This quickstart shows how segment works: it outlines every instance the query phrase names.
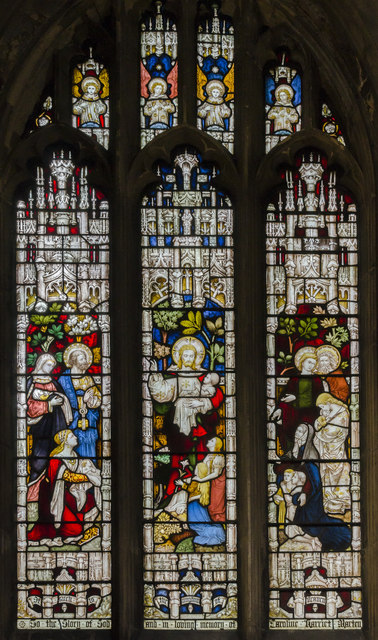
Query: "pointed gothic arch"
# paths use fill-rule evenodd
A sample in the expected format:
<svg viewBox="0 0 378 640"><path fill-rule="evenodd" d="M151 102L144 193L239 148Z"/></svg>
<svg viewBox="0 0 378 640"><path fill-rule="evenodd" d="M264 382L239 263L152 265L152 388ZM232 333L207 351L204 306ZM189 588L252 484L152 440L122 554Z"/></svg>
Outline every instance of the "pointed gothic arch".
<svg viewBox="0 0 378 640"><path fill-rule="evenodd" d="M360 209L360 270L362 387L361 408L363 426L362 451L366 469L362 471L365 619L365 637L373 638L377 623L377 578L373 570L375 564L374 543L377 499L373 471L376 467L376 395L373 381L377 378L377 359L371 344L375 334L376 276L375 272L376 238L375 191L377 158L373 143L377 125L374 107L378 91L374 22L361 4L343 0L343 12L325 2L316 7L296 8L289 0L279 7L260 1L254 13L247 0L236 3L224 1L222 10L234 19L237 82L235 164L218 144L196 130L195 71L189 59L195 60L195 2L167 2L167 8L176 13L181 46L179 62L187 77L180 76L179 126L139 153L138 109L129 96L138 96L139 19L149 2L103 2L82 1L71 6L39 7L39 15L31 15L21 2L8 7L3 13L8 35L4 35L4 85L2 103L2 197L0 269L4 304L1 387L3 415L1 470L5 491L1 525L4 538L4 575L11 575L11 584L15 590L15 552L13 520L13 447L14 401L10 364L13 360L13 271L10 238L14 235L13 198L18 184L31 179L27 161L41 158L46 145L61 141L76 144L81 158L94 162L94 176L109 194L114 208L113 245L114 356L113 365L116 375L113 398L116 424L132 426L116 435L117 456L115 460L115 537L116 560L114 617L117 637L130 637L140 629L141 609L141 590L135 588L141 574L140 519L135 517L135 501L141 502L140 466L133 453L139 448L138 432L131 427L140 421L140 408L134 385L139 383L139 320L134 312L140 284L138 246L132 239L138 236L138 201L143 187L153 179L153 160L167 156L175 145L195 142L207 159L219 163L223 186L233 194L236 222L236 255L239 346L237 352L238 399L241 448L239 457L240 601L240 626L243 637L262 637L266 627L267 607L265 501L265 435L259 430L264 419L264 398L257 385L251 383L251 377L264 379L263 315L264 301L264 224L261 214L264 195L278 182L275 168L293 158L298 149L313 145L325 152L343 171L342 182L355 193ZM117 29L106 29L116 41L117 54L111 59L115 106L113 124L117 132L108 157L86 137L70 130L70 110L64 104L69 79L64 52L55 65L64 78L58 82L57 104L62 106L59 124L22 140L25 124L46 83L56 43L69 49L75 30L90 19L101 35L101 21L110 14ZM308 96L302 131L273 150L269 157L264 157L264 128L262 67L269 58L264 52L286 43L275 35L257 56L254 42L261 32L276 34L290 31L307 52L302 64ZM314 98L319 87L325 88L343 121L349 144L347 151L318 131ZM1 604L6 637L16 637L14 630L15 596L9 597L10 585L3 582ZM366 50L360 34L365 34L370 46ZM130 331L123 331L126 316ZM267 637L281 637L277 631Z"/></svg>

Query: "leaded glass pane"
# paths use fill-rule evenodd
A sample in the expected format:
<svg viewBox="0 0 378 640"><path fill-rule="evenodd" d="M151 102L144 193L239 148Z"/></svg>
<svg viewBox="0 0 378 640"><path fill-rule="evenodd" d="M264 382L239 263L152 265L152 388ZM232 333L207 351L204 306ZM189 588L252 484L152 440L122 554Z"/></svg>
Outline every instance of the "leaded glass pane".
<svg viewBox="0 0 378 640"><path fill-rule="evenodd" d="M102 63L92 57L92 48L89 49L89 58L81 63L77 63L73 69L72 82L72 125L87 135L94 138L95 140L107 149L109 145L109 76L108 71Z"/></svg>
<svg viewBox="0 0 378 640"><path fill-rule="evenodd" d="M283 186L268 204L266 218L267 278L267 431L268 447L267 466L269 493L268 518L270 569L270 627L274 629L352 629L361 627L360 447L359 438L359 364L357 212L353 197L338 185L336 171L330 169L324 156L311 151L298 156L296 166L283 173Z"/></svg>
<svg viewBox="0 0 378 640"><path fill-rule="evenodd" d="M172 165L161 162L156 169L161 183L147 192L142 202L143 358L143 458L145 629L235 629L237 625L236 452L233 250L233 210L228 196L213 186L212 181L218 172L214 166L205 164L196 150L187 148L176 151Z"/></svg>
<svg viewBox="0 0 378 640"><path fill-rule="evenodd" d="M334 138L341 144L345 147L345 139L342 130L328 105L323 102L321 112L321 126L322 130L330 136Z"/></svg>
<svg viewBox="0 0 378 640"><path fill-rule="evenodd" d="M301 92L301 76L297 68L290 62L288 53L285 49L277 54L277 60L275 64L270 65L265 75L265 144L267 153L280 142L292 134L300 130L301 126L302 101Z"/></svg>
<svg viewBox="0 0 378 640"><path fill-rule="evenodd" d="M109 628L111 611L110 504L110 344L108 302L109 292L109 205L103 194L88 183L88 169L77 165L68 151L60 150L51 154L47 166L37 166L36 179L27 196L17 202L16 278L17 284L17 538L18 560L18 629Z"/></svg>
<svg viewBox="0 0 378 640"><path fill-rule="evenodd" d="M143 147L156 136L177 124L178 94L177 34L175 21L164 11L161 0L156 0L154 12L146 15L141 25L141 96L140 100L141 132L141 147Z"/></svg>
<svg viewBox="0 0 378 640"><path fill-rule="evenodd" d="M206 132L219 141L233 154L234 140L234 30L231 20L219 14L217 6L213 5L213 17L201 21L198 27L197 42L197 102L198 128Z"/></svg>

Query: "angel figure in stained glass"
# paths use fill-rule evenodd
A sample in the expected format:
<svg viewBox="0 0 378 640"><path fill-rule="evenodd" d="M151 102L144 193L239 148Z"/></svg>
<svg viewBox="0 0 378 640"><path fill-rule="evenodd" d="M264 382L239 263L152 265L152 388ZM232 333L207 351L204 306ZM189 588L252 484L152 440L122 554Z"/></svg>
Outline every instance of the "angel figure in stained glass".
<svg viewBox="0 0 378 640"><path fill-rule="evenodd" d="M279 84L274 91L275 99L273 106L271 106L267 114L267 118L273 122L274 135L288 135L293 133L293 125L299 121L299 115L293 104L294 91L292 87L286 83L284 84Z"/></svg>
<svg viewBox="0 0 378 640"><path fill-rule="evenodd" d="M100 99L99 93L100 93L102 86L100 80L94 76L85 76L81 82L81 88L82 96L73 105L73 113L80 116L80 127L98 128L101 127L100 115L106 114L107 107L104 101Z"/></svg>
<svg viewBox="0 0 378 640"><path fill-rule="evenodd" d="M77 452L81 457L96 459L96 448L100 416L99 409L101 402L101 393L91 376L86 373L92 362L93 356L91 350L84 343L75 343L66 348L63 356L67 369L59 378L59 383L68 397L71 404L73 416L72 422L68 425L77 437L78 441Z"/></svg>
<svg viewBox="0 0 378 640"><path fill-rule="evenodd" d="M205 129L211 131L220 131L225 130L226 127L225 120L231 116L232 112L230 108L225 101L225 96L227 92L227 89L225 85L221 80L214 79L207 82L205 89L205 93L207 96L205 100L198 108L198 116L203 119L204 119Z"/></svg>
<svg viewBox="0 0 378 640"><path fill-rule="evenodd" d="M144 115L150 118L149 123L150 128L157 129L167 129L170 125L170 114L173 114L177 110L174 104L167 94L168 89L168 85L165 79L161 77L153 77L148 84L149 96L147 100L143 111Z"/></svg>

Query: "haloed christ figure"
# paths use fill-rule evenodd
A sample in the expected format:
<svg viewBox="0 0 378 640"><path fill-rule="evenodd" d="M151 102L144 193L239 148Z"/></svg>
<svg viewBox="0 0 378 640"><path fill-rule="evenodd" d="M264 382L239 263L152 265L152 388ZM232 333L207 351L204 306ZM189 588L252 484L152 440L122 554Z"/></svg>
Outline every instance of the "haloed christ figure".
<svg viewBox="0 0 378 640"><path fill-rule="evenodd" d="M202 460L207 452L206 442L215 432L219 419L218 410L225 398L219 384L219 375L209 372L201 366L205 356L205 345L196 337L181 337L172 346L172 358L174 363L164 372L151 372L148 383L149 389L155 404L155 412L164 415L167 446L159 451L170 454L170 470L165 491L160 502L159 507L180 515L186 510L187 494L177 482L180 479L190 476L188 456L192 453L196 454L196 461Z"/></svg>

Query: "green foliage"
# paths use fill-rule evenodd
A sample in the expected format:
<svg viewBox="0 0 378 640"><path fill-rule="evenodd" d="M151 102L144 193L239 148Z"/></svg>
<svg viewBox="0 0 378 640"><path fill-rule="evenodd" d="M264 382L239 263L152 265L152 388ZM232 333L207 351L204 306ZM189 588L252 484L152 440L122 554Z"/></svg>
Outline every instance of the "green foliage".
<svg viewBox="0 0 378 640"><path fill-rule="evenodd" d="M347 361L343 361L341 364L341 368L344 369L346 369L348 367L348 363Z"/></svg>
<svg viewBox="0 0 378 640"><path fill-rule="evenodd" d="M307 317L306 319L301 319L299 323L298 330L299 335L303 338L314 338L318 336L318 319L316 318Z"/></svg>
<svg viewBox="0 0 378 640"><path fill-rule="evenodd" d="M28 366L30 366L34 367L35 363L37 359L37 353L28 353L27 356L26 361Z"/></svg>
<svg viewBox="0 0 378 640"><path fill-rule="evenodd" d="M280 318L279 320L280 328L278 331L279 334L288 335L292 335L296 330L296 323L294 319L290 318Z"/></svg>
<svg viewBox="0 0 378 640"><path fill-rule="evenodd" d="M162 415L164 415L168 413L171 407L171 404L169 403L159 403L155 402L154 405L155 410L157 414Z"/></svg>
<svg viewBox="0 0 378 640"><path fill-rule="evenodd" d="M191 553L195 551L192 537L188 538L185 539L179 542L175 549L175 553Z"/></svg>
<svg viewBox="0 0 378 640"><path fill-rule="evenodd" d="M53 302L49 307L50 314L51 313L58 313L60 312L62 308L62 304L55 302Z"/></svg>
<svg viewBox="0 0 378 640"><path fill-rule="evenodd" d="M194 334L202 330L202 315L200 311L197 311L195 315L193 311L188 311L188 320L182 320L180 324L184 327L183 334L188 335Z"/></svg>
<svg viewBox="0 0 378 640"><path fill-rule="evenodd" d="M281 364L288 365L292 363L293 358L292 354L286 354L282 351L280 351L278 355L277 362Z"/></svg>
<svg viewBox="0 0 378 640"><path fill-rule="evenodd" d="M36 347L41 346L46 340L46 336L40 332L35 332L31 340L31 346Z"/></svg>
<svg viewBox="0 0 378 640"><path fill-rule="evenodd" d="M54 354L54 356L55 358L58 363L62 363L63 361L63 352L61 351L59 351Z"/></svg>
<svg viewBox="0 0 378 640"><path fill-rule="evenodd" d="M210 356L210 367L209 365L210 370L213 370L216 362L220 363L224 363L225 360L224 355L224 345L218 344L220 343L213 342L207 350Z"/></svg>
<svg viewBox="0 0 378 640"><path fill-rule="evenodd" d="M170 310L165 308L169 306L167 301L159 306L159 310L155 310L153 313L153 319L156 326L161 329L165 331L173 330L178 328L178 321L183 317L183 312L176 310Z"/></svg>
<svg viewBox="0 0 378 640"><path fill-rule="evenodd" d="M50 328L49 326L48 333L51 335L56 339L60 339L63 338L64 334L62 330L62 329L61 325L59 325L53 324Z"/></svg>
<svg viewBox="0 0 378 640"><path fill-rule="evenodd" d="M348 342L349 338L349 334L347 330L343 327L336 327L331 330L325 337L326 341L339 349L342 345L342 344Z"/></svg>
<svg viewBox="0 0 378 640"><path fill-rule="evenodd" d="M160 453L156 455L155 454L154 460L163 464L170 464L171 460L170 454L166 453Z"/></svg>
<svg viewBox="0 0 378 640"><path fill-rule="evenodd" d="M40 326L45 326L51 324L55 322L58 316L54 315L31 315L31 320L35 325Z"/></svg>

